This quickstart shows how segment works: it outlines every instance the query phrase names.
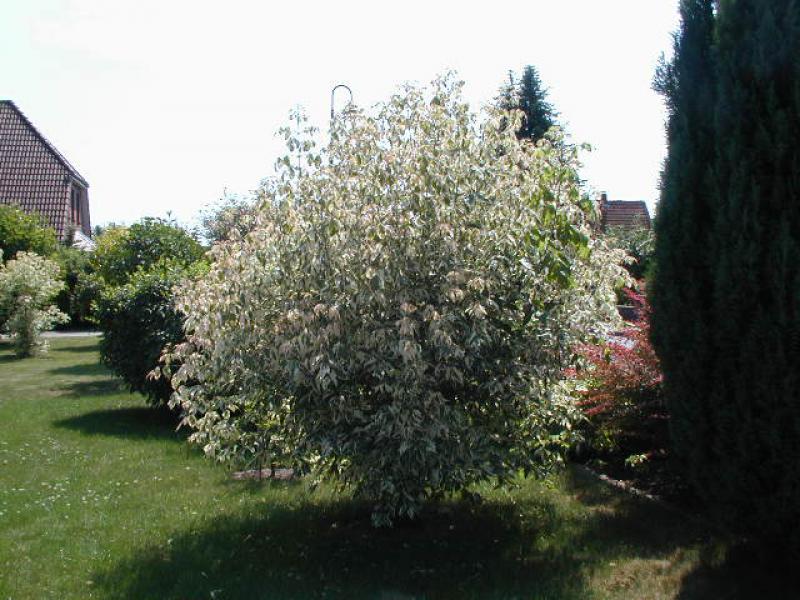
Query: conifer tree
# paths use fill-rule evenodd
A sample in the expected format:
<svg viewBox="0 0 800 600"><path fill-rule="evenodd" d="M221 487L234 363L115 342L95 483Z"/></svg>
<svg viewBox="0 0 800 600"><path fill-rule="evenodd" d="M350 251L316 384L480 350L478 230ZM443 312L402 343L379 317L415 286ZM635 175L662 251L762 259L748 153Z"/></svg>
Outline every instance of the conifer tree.
<svg viewBox="0 0 800 600"><path fill-rule="evenodd" d="M800 39L800 4L765 0L700 0L681 1L682 26L676 37L674 60L659 70L655 87L665 95L669 112L667 131L669 150L662 178L662 197L656 225L656 276L651 287L653 303L653 339L662 361L672 423L673 445L700 497L720 521L758 539L772 554L800 557L800 197Z"/></svg>
<svg viewBox="0 0 800 600"><path fill-rule="evenodd" d="M528 65L524 70L518 85L518 107L524 114L522 125L516 136L521 139L529 139L536 142L543 137L548 130L556 124L556 113L551 105L547 100L547 93L534 66Z"/></svg>
<svg viewBox="0 0 800 600"><path fill-rule="evenodd" d="M665 396L670 410L673 448L694 480L692 467L708 454L707 420L705 414L710 381L708 376L715 355L710 340L712 270L710 247L713 213L710 191L712 183L711 168L714 152L713 114L715 96L713 53L714 17L712 0L682 0L680 7L681 25L675 36L673 60L659 67L653 87L665 97L668 112L667 133L668 153L662 174L661 195L656 222L656 271L650 289L652 307L652 337L664 370Z"/></svg>
<svg viewBox="0 0 800 600"><path fill-rule="evenodd" d="M534 142L542 139L547 131L556 124L557 113L547 99L547 91L543 85L535 67L529 65L524 68L522 77L517 81L513 71L509 71L507 82L501 86L496 101L497 105L504 110L518 109L524 112L521 127L516 133L518 139L529 139Z"/></svg>
<svg viewBox="0 0 800 600"><path fill-rule="evenodd" d="M768 0L723 0L718 12L718 87L716 116L717 146L715 198L717 206L712 252L714 257L714 330L715 364L711 396L711 458L700 465L699 479L706 483L709 497L731 524L745 525L771 547L800 553L800 150L800 7L796 2Z"/></svg>

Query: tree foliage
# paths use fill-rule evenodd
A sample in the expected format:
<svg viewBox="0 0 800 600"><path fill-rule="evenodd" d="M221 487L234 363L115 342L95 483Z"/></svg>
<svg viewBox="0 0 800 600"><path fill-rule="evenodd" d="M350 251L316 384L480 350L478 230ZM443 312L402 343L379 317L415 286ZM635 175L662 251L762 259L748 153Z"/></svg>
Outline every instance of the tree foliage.
<svg viewBox="0 0 800 600"><path fill-rule="evenodd" d="M712 391L708 400L711 434L709 459L696 466L695 477L707 489L706 494L723 509L728 522L748 526L773 548L792 548L795 559L800 558L800 366L800 161L796 145L800 130L800 7L795 2L746 1L721 3L718 24L718 72L716 185L716 215L712 248L714 260L714 306L716 322L712 331L715 350Z"/></svg>
<svg viewBox="0 0 800 600"><path fill-rule="evenodd" d="M19 251L32 252L44 256L52 254L57 246L57 238L54 230L45 224L39 216L28 214L16 206L0 204L0 250L7 261L13 258Z"/></svg>
<svg viewBox="0 0 800 600"><path fill-rule="evenodd" d="M644 227L611 227L606 232L606 240L610 246L624 251L629 258L624 265L629 274L636 280L642 280L649 276L654 266L655 236L653 231Z"/></svg>
<svg viewBox="0 0 800 600"><path fill-rule="evenodd" d="M97 246L93 254L93 261L96 271L108 285L123 285L139 269L148 269L167 256L180 264L189 264L202 258L204 252L202 247L189 233L172 221L158 218L148 217L128 227L109 227L96 239Z"/></svg>
<svg viewBox="0 0 800 600"><path fill-rule="evenodd" d="M177 302L187 318L187 342L166 358L183 362L172 381L193 440L221 461L286 454L296 468L334 477L374 503L373 521L379 525L416 515L425 499L487 478L507 483L520 469L539 474L558 462L572 439L577 410L561 385L575 345L616 320L612 282L622 276L617 256L589 236L592 204L580 194L575 151L555 137L536 146L513 135L521 114L493 110L479 119L460 98L461 84L446 76L427 90L408 86L370 113L352 112L334 121L330 144L318 152L308 136L286 132L290 156L280 161L282 175L265 183L255 229L244 238L215 246L209 275L183 289ZM500 127L506 118L515 128Z"/></svg>
<svg viewBox="0 0 800 600"><path fill-rule="evenodd" d="M201 215L201 229L202 237L209 243L225 241L233 237L242 237L251 231L254 225L256 208L252 199L243 198L238 196L227 195Z"/></svg>
<svg viewBox="0 0 800 600"><path fill-rule="evenodd" d="M16 354L20 356L28 356L47 351L47 345L41 338L41 332L51 328L55 323L67 321L67 317L50 302L63 286L63 282L59 278L59 268L56 263L33 253L19 251L15 258L0 266L0 323L4 323L4 328L11 334Z"/></svg>

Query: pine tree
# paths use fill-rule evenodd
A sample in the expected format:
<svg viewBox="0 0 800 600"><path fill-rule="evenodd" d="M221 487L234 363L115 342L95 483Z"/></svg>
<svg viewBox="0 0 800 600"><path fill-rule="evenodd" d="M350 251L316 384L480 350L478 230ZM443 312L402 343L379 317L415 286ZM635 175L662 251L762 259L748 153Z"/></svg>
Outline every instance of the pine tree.
<svg viewBox="0 0 800 600"><path fill-rule="evenodd" d="M710 500L731 523L745 526L770 547L800 551L800 150L800 7L797 2L768 0L723 0L719 8L718 88L716 113L717 147L715 186L717 212L712 249L714 260L714 343L716 357L711 394L711 455L699 468Z"/></svg>
<svg viewBox="0 0 800 600"><path fill-rule="evenodd" d="M517 134L519 139L529 139L535 142L542 138L548 130L556 124L556 114L553 107L547 100L547 93L534 66L528 65L524 70L518 86L518 108L524 112L523 124Z"/></svg>
<svg viewBox="0 0 800 600"><path fill-rule="evenodd" d="M668 153L662 174L661 195L656 222L655 274L650 288L652 308L652 339L663 366L665 395L671 415L671 432L674 452L686 469L690 479L699 487L703 485L694 468L709 452L707 401L710 390L710 373L714 359L714 349L711 344L712 256L710 249L714 208L710 192L713 183L711 166L714 154L713 114L715 93L713 48L714 18L712 0L682 0L680 5L681 25L675 36L673 60L659 67L654 86L665 98L668 112L667 133Z"/></svg>
<svg viewBox="0 0 800 600"><path fill-rule="evenodd" d="M556 124L557 113L547 99L547 92L542 83L535 67L528 65L524 69L522 77L517 81L513 71L509 71L507 82L501 86L496 101L498 106L505 110L517 109L523 111L523 118L521 127L517 132L517 139L529 139L534 142L542 139L547 131Z"/></svg>
<svg viewBox="0 0 800 600"><path fill-rule="evenodd" d="M497 99L497 105L504 110L510 110L519 108L519 104L517 88L517 84L515 81L515 76L513 71L509 70L508 75L508 81L500 87Z"/></svg>

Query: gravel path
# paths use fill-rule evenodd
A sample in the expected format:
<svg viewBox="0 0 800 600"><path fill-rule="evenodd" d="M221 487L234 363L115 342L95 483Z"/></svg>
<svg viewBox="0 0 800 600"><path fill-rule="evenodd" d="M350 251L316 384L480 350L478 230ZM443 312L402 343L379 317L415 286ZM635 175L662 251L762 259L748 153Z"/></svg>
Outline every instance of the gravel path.
<svg viewBox="0 0 800 600"><path fill-rule="evenodd" d="M90 330L91 331L50 331L42 333L42 337L48 339L77 338L98 337L102 335L102 332ZM7 340L11 337L7 334L0 334L0 340Z"/></svg>
<svg viewBox="0 0 800 600"><path fill-rule="evenodd" d="M88 331L53 331L45 332L41 335L46 338L66 338L75 337L79 338L86 337L96 337L103 334L99 331L90 330Z"/></svg>

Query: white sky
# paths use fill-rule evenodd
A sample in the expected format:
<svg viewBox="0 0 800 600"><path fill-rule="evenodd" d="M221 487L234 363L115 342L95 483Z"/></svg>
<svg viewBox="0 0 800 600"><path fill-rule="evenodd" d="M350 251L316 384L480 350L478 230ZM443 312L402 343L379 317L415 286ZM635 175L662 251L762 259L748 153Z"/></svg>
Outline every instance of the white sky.
<svg viewBox="0 0 800 600"><path fill-rule="evenodd" d="M591 143L595 151L585 157L582 175L595 190L607 190L611 199L645 199L653 210L657 196L658 177L665 151L663 102L649 87L660 52L670 52L672 31L677 28L677 0L530 0L518 2L372 1L339 0L327 2L129 0L0 0L0 99L12 99L89 181L92 223L131 222L143 216L164 216L168 210L182 222L192 222L201 208L221 197L224 190L245 194L270 172L283 147L274 134L294 105L303 104L315 125L324 126L329 117L331 87L344 82L353 89L356 103L366 107L385 98L403 81L427 82L450 68L466 81L466 97L477 106L492 99L511 68L519 73L525 64L535 65L574 141Z"/></svg>

